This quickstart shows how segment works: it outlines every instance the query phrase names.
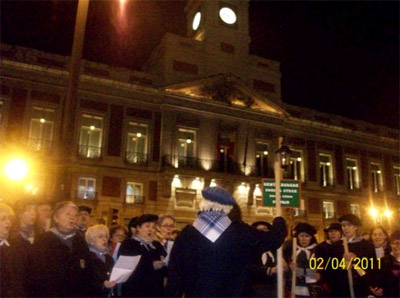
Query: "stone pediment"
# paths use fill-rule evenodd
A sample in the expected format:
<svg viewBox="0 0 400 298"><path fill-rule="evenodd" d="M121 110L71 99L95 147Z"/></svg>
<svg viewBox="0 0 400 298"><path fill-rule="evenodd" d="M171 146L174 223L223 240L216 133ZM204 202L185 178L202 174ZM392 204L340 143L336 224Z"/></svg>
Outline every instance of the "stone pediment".
<svg viewBox="0 0 400 298"><path fill-rule="evenodd" d="M171 93L184 95L206 101L213 101L226 103L232 106L248 108L279 115L284 115L288 114L277 104L252 88L239 78L231 74L221 74L212 76L180 83L163 87L164 91Z"/></svg>

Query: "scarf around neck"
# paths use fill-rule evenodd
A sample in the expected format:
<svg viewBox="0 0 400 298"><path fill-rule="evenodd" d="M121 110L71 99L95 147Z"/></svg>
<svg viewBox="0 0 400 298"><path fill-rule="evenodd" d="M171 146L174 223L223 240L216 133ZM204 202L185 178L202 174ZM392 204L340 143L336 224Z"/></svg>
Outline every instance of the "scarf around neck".
<svg viewBox="0 0 400 298"><path fill-rule="evenodd" d="M193 223L193 227L209 240L214 243L223 233L230 225L232 223L228 216L222 211L217 211L212 210L200 212L197 218Z"/></svg>
<svg viewBox="0 0 400 298"><path fill-rule="evenodd" d="M316 247L318 245L315 243L313 244L312 244L307 247L303 247L297 246L296 255L297 257L301 252L305 252L305 253L307 257L307 259L309 259L311 255L312 251L312 249Z"/></svg>
<svg viewBox="0 0 400 298"><path fill-rule="evenodd" d="M10 246L9 242L5 239L0 239L0 247L4 245L6 246Z"/></svg>
<svg viewBox="0 0 400 298"><path fill-rule="evenodd" d="M102 251L98 249L92 245L90 245L89 248L90 251L96 254L96 256L100 259L105 263L106 259L105 255L109 252L105 251Z"/></svg>
<svg viewBox="0 0 400 298"><path fill-rule="evenodd" d="M155 249L155 248L152 243L152 241L147 241L143 239L136 235L132 237L134 238L133 239L137 241L142 245L145 246L145 247L148 251L150 246L151 249Z"/></svg>
<svg viewBox="0 0 400 298"><path fill-rule="evenodd" d="M75 232L68 234L64 234L62 233L54 227L49 230L56 235L58 237L63 240L68 240L68 239L73 237L75 236Z"/></svg>

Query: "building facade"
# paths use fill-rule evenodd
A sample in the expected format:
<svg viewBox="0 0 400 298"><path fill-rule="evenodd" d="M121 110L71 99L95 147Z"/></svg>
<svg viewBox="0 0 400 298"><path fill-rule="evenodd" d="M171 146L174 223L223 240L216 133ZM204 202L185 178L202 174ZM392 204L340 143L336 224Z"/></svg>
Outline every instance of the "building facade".
<svg viewBox="0 0 400 298"><path fill-rule="evenodd" d="M0 165L4 165L8 159L19 155L28 160L30 170L25 181L10 183L4 176L0 185L0 198L10 201L27 193L53 200L68 198L93 208L93 220L100 222L124 224L132 217L144 213L172 213L180 226L191 222L196 215L202 189L211 185L221 185L232 192L240 207L245 221L272 220L275 208L262 206L262 178L274 178L273 165L280 136L293 151L290 167L283 178L299 180L301 184L301 200L298 208L284 208L284 215L289 222L308 220L320 230L341 215L352 212L362 217L368 227L374 222L368 213L372 205L379 211L375 219L386 226L399 220L400 198L399 136L396 130L283 103L281 99L280 63L249 54L248 3L244 1L189 1L186 8L188 28L186 38L167 33L139 72L86 61L82 63L73 139L68 156L64 155L60 140L64 103L67 98L69 58L25 48L1 44Z"/></svg>

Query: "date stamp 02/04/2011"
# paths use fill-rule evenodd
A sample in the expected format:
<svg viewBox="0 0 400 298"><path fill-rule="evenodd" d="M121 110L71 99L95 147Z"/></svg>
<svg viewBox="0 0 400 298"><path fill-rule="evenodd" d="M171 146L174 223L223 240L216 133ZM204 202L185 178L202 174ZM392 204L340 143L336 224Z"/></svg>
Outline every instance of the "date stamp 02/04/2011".
<svg viewBox="0 0 400 298"><path fill-rule="evenodd" d="M365 258L367 257L360 258L356 257L351 259L348 263L344 258L340 258L330 257L327 259L310 257L309 261L309 266L311 270L347 270L353 268L356 270L361 270L359 269L366 270L381 269L381 258L374 259L376 258Z"/></svg>

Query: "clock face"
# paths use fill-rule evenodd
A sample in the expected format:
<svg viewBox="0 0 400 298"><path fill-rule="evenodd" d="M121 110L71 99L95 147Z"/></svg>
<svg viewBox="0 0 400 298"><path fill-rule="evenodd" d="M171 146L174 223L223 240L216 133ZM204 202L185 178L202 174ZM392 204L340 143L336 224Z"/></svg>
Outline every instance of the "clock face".
<svg viewBox="0 0 400 298"><path fill-rule="evenodd" d="M201 20L201 13L199 12L197 12L194 17L193 19L192 28L194 31L197 30L200 24Z"/></svg>
<svg viewBox="0 0 400 298"><path fill-rule="evenodd" d="M219 17L220 15L221 20L227 24L231 25L236 23L237 19L236 14L232 9L227 7L222 7L219 12Z"/></svg>

